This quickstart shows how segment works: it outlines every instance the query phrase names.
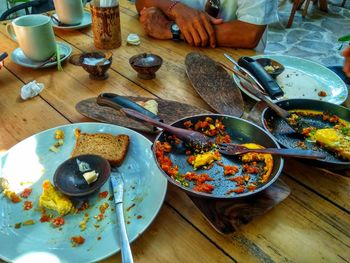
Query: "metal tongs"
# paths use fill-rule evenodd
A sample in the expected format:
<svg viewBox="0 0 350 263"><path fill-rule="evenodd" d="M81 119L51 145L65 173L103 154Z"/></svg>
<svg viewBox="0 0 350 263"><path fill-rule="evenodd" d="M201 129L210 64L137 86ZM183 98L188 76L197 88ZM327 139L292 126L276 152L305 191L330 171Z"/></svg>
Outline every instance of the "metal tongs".
<svg viewBox="0 0 350 263"><path fill-rule="evenodd" d="M240 66L239 63L234 60L231 56L224 52L224 56L234 64L237 70L233 70L226 67L225 68L231 71L240 78L241 82L241 86L249 92L250 89L247 88L247 85L257 90L265 96L272 98L270 99L278 100L283 96L283 92L275 81L271 76L267 77L259 75L262 78L264 85L251 73L247 69ZM253 64L246 60L250 57L243 57L239 60L253 68ZM262 72L260 68L258 73L266 73ZM254 61L255 64L258 63Z"/></svg>

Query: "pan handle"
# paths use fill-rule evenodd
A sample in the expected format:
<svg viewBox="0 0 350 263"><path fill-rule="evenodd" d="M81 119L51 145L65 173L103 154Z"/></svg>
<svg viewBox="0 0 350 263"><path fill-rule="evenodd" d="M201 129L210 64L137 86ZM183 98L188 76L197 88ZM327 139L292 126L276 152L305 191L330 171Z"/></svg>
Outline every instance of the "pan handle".
<svg viewBox="0 0 350 263"><path fill-rule="evenodd" d="M122 108L125 108L132 109L153 119L154 120L162 122L164 121L158 116L152 112L139 105L133 101L119 95L111 93L102 93L97 97L96 102L97 104L101 106L105 106L113 108L119 110Z"/></svg>
<svg viewBox="0 0 350 263"><path fill-rule="evenodd" d="M121 112L123 112L130 117L140 121L143 121L156 127L161 128L165 131L166 131L175 135L181 139L188 140L194 139L193 135L197 133L198 132L175 127L158 121L151 118L147 116L132 109L125 108L121 108Z"/></svg>

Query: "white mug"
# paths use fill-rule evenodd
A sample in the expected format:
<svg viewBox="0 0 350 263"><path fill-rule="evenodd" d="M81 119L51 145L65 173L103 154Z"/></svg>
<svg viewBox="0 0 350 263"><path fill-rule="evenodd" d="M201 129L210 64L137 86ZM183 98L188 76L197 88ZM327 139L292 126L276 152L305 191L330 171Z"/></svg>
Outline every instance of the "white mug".
<svg viewBox="0 0 350 263"><path fill-rule="evenodd" d="M82 0L54 0L54 4L56 13L59 20L61 22L68 25L76 25L80 24L83 18L83 5Z"/></svg>
<svg viewBox="0 0 350 263"><path fill-rule="evenodd" d="M19 17L14 20L9 24L7 24L7 31L11 38L18 43L24 54L30 59L37 61L43 61L48 59L54 55L56 51L56 45L55 36L52 27L51 23L51 19L47 16L41 15L24 15L26 16Z"/></svg>

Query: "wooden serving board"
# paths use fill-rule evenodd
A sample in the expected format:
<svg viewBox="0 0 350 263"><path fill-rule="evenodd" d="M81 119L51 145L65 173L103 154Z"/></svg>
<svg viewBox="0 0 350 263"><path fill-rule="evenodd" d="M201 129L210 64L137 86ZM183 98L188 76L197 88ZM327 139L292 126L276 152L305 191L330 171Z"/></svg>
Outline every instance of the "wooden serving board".
<svg viewBox="0 0 350 263"><path fill-rule="evenodd" d="M192 52L187 55L185 60L186 72L189 79L193 87L206 103L219 113L240 117L243 115L244 109L244 104L241 92L234 82L232 78L225 69L223 69L220 65L210 58L197 52Z"/></svg>
<svg viewBox="0 0 350 263"><path fill-rule="evenodd" d="M284 200L288 197L291 191L289 187L281 180L279 179L265 190L257 194L250 197L238 198L234 200L221 200L204 198L188 195L189 197L209 222L219 233L224 234L232 233L238 230L243 226L251 221L255 218L264 214Z"/></svg>
<svg viewBox="0 0 350 263"><path fill-rule="evenodd" d="M150 125L139 122L130 118L126 116L118 110L109 107L101 106L96 103L96 98L91 98L79 102L76 106L76 110L83 115L91 119L102 122L114 124L146 132L154 132L154 128ZM177 120L187 116L191 116L199 114L211 113L209 111L202 109L186 104L168 100L159 99L155 99L158 104L158 115L164 122L169 124ZM135 102L140 101L147 101L153 98L136 97L132 97L126 96L125 97Z"/></svg>

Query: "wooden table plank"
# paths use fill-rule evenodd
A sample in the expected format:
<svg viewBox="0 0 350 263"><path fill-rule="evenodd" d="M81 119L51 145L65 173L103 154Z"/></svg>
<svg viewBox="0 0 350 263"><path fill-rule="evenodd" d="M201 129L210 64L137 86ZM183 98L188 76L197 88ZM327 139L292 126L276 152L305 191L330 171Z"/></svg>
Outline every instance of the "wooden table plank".
<svg viewBox="0 0 350 263"><path fill-rule="evenodd" d="M222 262L233 262L232 258L224 253L208 240L199 232L194 228L190 228L185 220L171 208L166 205L164 205L155 221L147 231L146 234L143 235L132 244L132 250L135 262L142 263L157 262L161 263L170 262L201 262L205 263ZM120 255L117 255L109 258L101 262L115 262L117 257L117 262L121 262Z"/></svg>
<svg viewBox="0 0 350 263"><path fill-rule="evenodd" d="M182 214L185 218L196 226L207 236L227 253L239 262L348 262L343 259L350 259L350 215L291 180L282 175L282 177L285 181L292 189L292 193L290 197L266 214L254 220L243 228L238 232L232 235L224 236L216 232L197 211L197 209L192 203L188 202L189 198L183 193L173 187L169 187L167 198L167 202Z"/></svg>
<svg viewBox="0 0 350 263"><path fill-rule="evenodd" d="M317 169L313 169L308 165L299 161L289 158L285 163L284 172L292 177L301 184L308 187L322 196L330 200L337 205L350 213L349 193L350 185L350 178L339 175L335 173L332 173L326 170Z"/></svg>
<svg viewBox="0 0 350 263"><path fill-rule="evenodd" d="M28 101L22 101L19 95L20 93L20 87L24 84L5 68L0 70L0 148L0 152L4 151L8 149L18 142L26 138L39 131L43 130L66 123L68 121L61 115L60 115L39 97L34 98ZM55 115L55 118L51 118L51 114ZM43 120L43 116L47 116L45 120Z"/></svg>

